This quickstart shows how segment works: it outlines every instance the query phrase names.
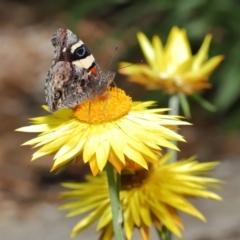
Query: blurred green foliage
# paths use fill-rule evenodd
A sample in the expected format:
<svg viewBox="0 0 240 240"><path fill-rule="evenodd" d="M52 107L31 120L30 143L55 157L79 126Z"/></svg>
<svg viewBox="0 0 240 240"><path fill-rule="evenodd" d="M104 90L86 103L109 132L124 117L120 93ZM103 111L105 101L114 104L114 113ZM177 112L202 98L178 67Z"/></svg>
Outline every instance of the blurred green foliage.
<svg viewBox="0 0 240 240"><path fill-rule="evenodd" d="M224 54L226 58L225 60L210 78L213 85L213 89L205 91L204 96L217 107L219 116L223 117L228 115L228 126L240 127L240 113L239 109L240 99L240 81L239 77L240 61L240 1L238 0L139 0L74 0L70 1L66 0L53 0L46 3L56 11L61 9L68 12L68 23L70 27L74 28L74 24L83 18L93 21L101 21L106 23L113 30L108 34L122 40L131 43L129 49L120 59L131 62L136 62L143 58L142 54L134 34L141 29L150 38L155 34L159 35L161 39L165 40L171 28L175 25L186 29L192 48L193 53L197 52L204 38L207 33L212 33L213 35L209 56ZM105 38L110 37L106 35Z"/></svg>

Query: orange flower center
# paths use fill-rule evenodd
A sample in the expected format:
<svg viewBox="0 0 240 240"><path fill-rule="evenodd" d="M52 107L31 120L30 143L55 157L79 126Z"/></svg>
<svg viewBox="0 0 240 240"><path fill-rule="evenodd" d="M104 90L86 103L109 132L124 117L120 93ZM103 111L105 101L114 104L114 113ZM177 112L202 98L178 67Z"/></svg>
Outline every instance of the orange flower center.
<svg viewBox="0 0 240 240"><path fill-rule="evenodd" d="M81 121L84 122L96 124L106 122L117 120L127 114L130 110L132 105L132 101L131 97L127 96L124 91L116 87L112 88L109 87L102 95L90 101L85 102L80 104L73 109L73 113L76 118Z"/></svg>

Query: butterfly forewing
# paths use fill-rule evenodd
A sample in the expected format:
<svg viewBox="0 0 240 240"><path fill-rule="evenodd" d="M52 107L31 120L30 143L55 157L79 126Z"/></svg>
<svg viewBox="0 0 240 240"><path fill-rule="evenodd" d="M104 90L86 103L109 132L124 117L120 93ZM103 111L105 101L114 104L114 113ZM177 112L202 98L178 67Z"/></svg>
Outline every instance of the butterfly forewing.
<svg viewBox="0 0 240 240"><path fill-rule="evenodd" d="M78 37L68 29L59 29L53 34L52 43L55 49L52 65L47 75L45 87L45 95L47 104L51 112L57 111L62 108L72 108L81 103L87 100L90 100L101 95L111 83L115 75L113 72L103 73L90 51Z"/></svg>

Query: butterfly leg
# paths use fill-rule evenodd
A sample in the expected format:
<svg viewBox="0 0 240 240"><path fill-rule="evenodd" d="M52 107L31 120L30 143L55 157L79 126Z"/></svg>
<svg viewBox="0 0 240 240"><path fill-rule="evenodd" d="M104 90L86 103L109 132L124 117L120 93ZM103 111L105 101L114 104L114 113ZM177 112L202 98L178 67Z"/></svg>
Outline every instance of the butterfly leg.
<svg viewBox="0 0 240 240"><path fill-rule="evenodd" d="M114 81L113 79L111 83L111 85L112 83L117 90L117 100L118 98L118 89L117 85Z"/></svg>
<svg viewBox="0 0 240 240"><path fill-rule="evenodd" d="M102 113L105 119L106 116L105 115L105 110L108 102L111 96L110 94L102 94L104 95L101 95L105 97L106 95L106 99L104 103Z"/></svg>

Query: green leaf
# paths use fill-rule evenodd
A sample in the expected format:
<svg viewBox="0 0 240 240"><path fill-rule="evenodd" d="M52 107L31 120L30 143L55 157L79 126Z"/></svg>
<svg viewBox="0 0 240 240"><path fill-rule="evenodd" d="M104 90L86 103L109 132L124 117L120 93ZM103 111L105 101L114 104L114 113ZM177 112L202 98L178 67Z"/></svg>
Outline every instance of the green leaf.
<svg viewBox="0 0 240 240"><path fill-rule="evenodd" d="M182 108L183 112L185 116L185 117L190 118L191 116L190 109L188 101L186 97L183 93L178 93L179 101L180 99L180 104Z"/></svg>
<svg viewBox="0 0 240 240"><path fill-rule="evenodd" d="M206 109L211 112L216 112L217 108L212 104L200 96L199 94L195 93L191 95L194 99L198 102Z"/></svg>

